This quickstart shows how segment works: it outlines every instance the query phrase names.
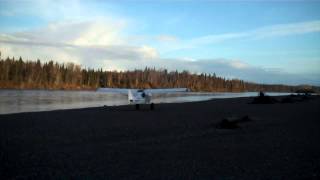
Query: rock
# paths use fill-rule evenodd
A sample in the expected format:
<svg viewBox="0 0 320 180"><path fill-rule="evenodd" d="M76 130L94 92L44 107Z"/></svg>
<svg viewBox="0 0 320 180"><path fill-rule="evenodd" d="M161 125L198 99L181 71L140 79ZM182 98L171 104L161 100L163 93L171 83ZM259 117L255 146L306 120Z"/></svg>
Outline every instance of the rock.
<svg viewBox="0 0 320 180"><path fill-rule="evenodd" d="M230 120L223 118L225 119L221 119L223 120L217 124L217 128L224 129L234 129L239 128L238 124L236 122L228 121Z"/></svg>

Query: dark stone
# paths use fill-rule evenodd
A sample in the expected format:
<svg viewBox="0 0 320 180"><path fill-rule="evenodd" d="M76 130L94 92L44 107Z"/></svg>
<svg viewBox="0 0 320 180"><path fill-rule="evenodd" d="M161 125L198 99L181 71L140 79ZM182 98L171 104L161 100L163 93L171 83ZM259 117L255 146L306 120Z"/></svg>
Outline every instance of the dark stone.
<svg viewBox="0 0 320 180"><path fill-rule="evenodd" d="M252 104L272 104L277 102L277 100L269 96L267 96L262 92L260 92L258 97L255 97L252 102Z"/></svg>
<svg viewBox="0 0 320 180"><path fill-rule="evenodd" d="M235 122L230 121L227 119L222 119L222 121L217 124L217 128L224 129L234 129L239 128L238 124Z"/></svg>

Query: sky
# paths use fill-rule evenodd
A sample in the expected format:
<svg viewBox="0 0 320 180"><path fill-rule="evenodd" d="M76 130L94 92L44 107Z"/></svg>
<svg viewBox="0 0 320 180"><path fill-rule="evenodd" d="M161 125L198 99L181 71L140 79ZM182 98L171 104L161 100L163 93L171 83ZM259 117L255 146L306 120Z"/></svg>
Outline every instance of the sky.
<svg viewBox="0 0 320 180"><path fill-rule="evenodd" d="M228 78L235 78L257 83L298 85L305 84L320 85L320 1L314 0L181 0L112 0L108 1L96 0L89 1L81 0L58 0L54 1L46 0L0 0L0 44L1 58L21 56L25 60L35 60L39 59L44 62L51 60L63 63L72 62L80 65L84 68L101 68L105 70L125 70L142 69L146 67L152 67L178 71L187 70L193 73L209 73Z"/></svg>

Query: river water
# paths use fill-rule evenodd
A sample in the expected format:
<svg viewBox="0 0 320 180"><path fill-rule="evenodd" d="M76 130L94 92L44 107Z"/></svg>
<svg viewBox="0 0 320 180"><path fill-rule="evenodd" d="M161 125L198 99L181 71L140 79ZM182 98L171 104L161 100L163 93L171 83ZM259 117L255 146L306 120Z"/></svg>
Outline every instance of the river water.
<svg viewBox="0 0 320 180"><path fill-rule="evenodd" d="M94 91L74 91L52 90L0 90L0 114L6 114L24 112L44 111L62 109L84 108L86 107L111 106L123 105L128 104L127 95L123 94ZM257 96L258 92L232 93L209 93L187 92L175 92L177 93L157 94L152 94L152 102L157 103L170 103L183 102L200 101L219 98L225 98L244 97ZM274 96L291 94L289 93L267 93L267 95Z"/></svg>

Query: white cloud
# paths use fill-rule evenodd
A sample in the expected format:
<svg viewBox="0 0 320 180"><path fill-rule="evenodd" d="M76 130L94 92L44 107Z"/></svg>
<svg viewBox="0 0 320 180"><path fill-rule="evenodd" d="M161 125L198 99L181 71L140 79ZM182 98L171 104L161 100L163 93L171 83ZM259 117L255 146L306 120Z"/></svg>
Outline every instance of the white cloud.
<svg viewBox="0 0 320 180"><path fill-rule="evenodd" d="M15 7L10 9L10 11L4 10L6 11L0 11L0 15L5 16L21 16L19 17L27 16L31 16L43 19L47 21L53 21L76 20L81 20L86 19L89 17L94 17L98 16L98 12L94 11L91 3L87 3L81 0L67 0L69 1L61 0L20 0L16 1L5 1L4 4L6 4L10 7ZM105 5L104 10L111 15L111 11L112 7Z"/></svg>
<svg viewBox="0 0 320 180"><path fill-rule="evenodd" d="M237 77L244 80L265 83L287 83L291 84L304 83L320 84L319 80L314 75L304 77L287 73L280 70L275 70L271 71L263 68L252 66L240 60L210 59L197 60L189 57L185 58L165 59L161 57L156 49L149 45L132 45L131 38L124 36L122 31L126 28L126 21L113 20L109 19L99 19L92 21L83 21L85 22L74 21L62 23L55 23L43 28L24 32L8 34L0 34L0 49L3 58L6 56L21 56L25 59L34 60L38 58L42 60L52 60L60 62L74 62L83 66L83 67L102 68L109 70L123 70L148 67L165 68L171 70L188 70L195 73L212 73L229 78ZM191 45L200 45L215 42L219 42L236 38L242 38L251 33L241 33L239 34L226 34L222 36L208 36L196 39L190 40ZM289 30L285 33L286 29L292 29L293 26L275 26L270 28L277 33L273 33L274 36L289 34ZM303 30L293 32L295 33L310 32L318 31L317 27L317 23L308 23L299 26L307 27ZM173 46L180 41L173 37L167 35L159 36L164 42L174 40ZM263 28L260 30L256 30L256 37L260 37L268 28Z"/></svg>
<svg viewBox="0 0 320 180"><path fill-rule="evenodd" d="M230 33L214 35L209 35L195 38L190 40L188 44L190 44L194 46L210 44L215 43L219 43L225 41L230 40L247 37L249 36L249 33L243 32L245 33Z"/></svg>
<svg viewBox="0 0 320 180"><path fill-rule="evenodd" d="M268 38L286 36L303 34L316 32L320 32L320 19L315 21L310 21L297 23L283 24L268 26L252 30L241 32L237 32L218 34L212 34L199 37L192 38L174 42L168 42L163 48L165 52L169 52L178 50L183 49L189 49L206 46L208 45L221 43L224 42L237 40L241 39L252 40Z"/></svg>
<svg viewBox="0 0 320 180"><path fill-rule="evenodd" d="M142 46L139 50L143 56L144 59L149 59L147 58L152 59L157 58L159 56L157 51L155 51L157 50L153 48L148 46Z"/></svg>
<svg viewBox="0 0 320 180"><path fill-rule="evenodd" d="M161 42L166 42L170 43L178 41L178 38L174 36L170 35L160 35L156 37L156 41L157 40Z"/></svg>
<svg viewBox="0 0 320 180"><path fill-rule="evenodd" d="M248 32L249 36L253 36L253 38L261 39L262 38L266 38L283 36L296 35L315 32L320 32L320 21L307 21L309 22L304 22L287 24L273 25L274 26L265 27L255 30L249 33Z"/></svg>
<svg viewBox="0 0 320 180"><path fill-rule="evenodd" d="M102 46L118 44L123 44L125 43L122 37L121 36L121 31L124 27L125 26L125 22L113 22L109 23L96 21L97 22L90 22L90 24L82 24L81 30L81 34L79 34L79 36L75 38L71 44L83 46L96 46L94 45Z"/></svg>
<svg viewBox="0 0 320 180"><path fill-rule="evenodd" d="M247 63L242 62L238 60L233 60L235 61L231 61L229 62L231 66L237 69L244 69L250 67Z"/></svg>
<svg viewBox="0 0 320 180"><path fill-rule="evenodd" d="M100 46L115 45L124 44L124 40L121 36L121 32L126 24L125 20L113 21L115 20L105 19L101 18L93 21L85 21L79 22L75 21L60 23L50 23L47 27L24 32L16 33L10 35L6 35L8 40L9 39L13 40L13 38L18 41L18 40L42 44L48 44L55 45L59 44L68 46L72 45L87 46Z"/></svg>
<svg viewBox="0 0 320 180"><path fill-rule="evenodd" d="M307 75L305 76L298 75L285 72L280 69L272 69L272 70L259 67L252 66L243 62L239 60L217 59L209 59L193 60L191 61L187 59L169 59L157 58L150 61L141 59L135 62L130 60L118 61L106 60L105 62L108 70L114 70L111 68L115 67L117 70L136 69L142 69L145 67L150 67L163 68L167 69L171 71L180 70L178 71L187 70L192 73L208 73L210 74L215 73L220 76L225 77L229 79L236 78L248 81L255 82L273 84L291 84L293 85L305 83L320 85L319 79L313 74L310 76Z"/></svg>
<svg viewBox="0 0 320 180"><path fill-rule="evenodd" d="M122 30L126 25L125 21L118 20L114 21L107 19L97 19L99 20L80 22L74 22L50 24L47 27L30 31L8 34L0 34L0 47L3 53L9 56L21 56L26 58L35 59L39 58L45 60L53 59L60 62L73 61L84 65L88 67L101 67L100 61L107 59L116 61L127 60L135 61L139 59L152 59L158 57L158 52L153 48L147 45L141 46L131 46L122 34Z"/></svg>

